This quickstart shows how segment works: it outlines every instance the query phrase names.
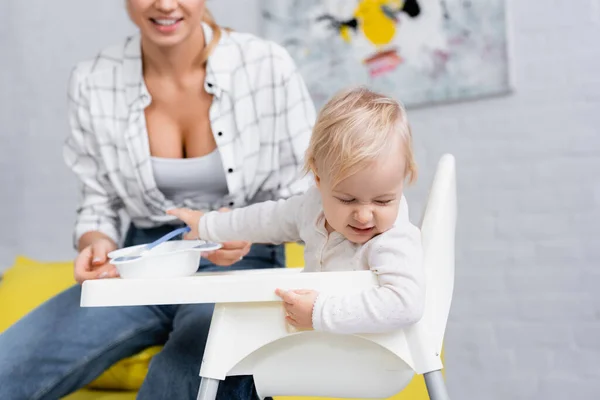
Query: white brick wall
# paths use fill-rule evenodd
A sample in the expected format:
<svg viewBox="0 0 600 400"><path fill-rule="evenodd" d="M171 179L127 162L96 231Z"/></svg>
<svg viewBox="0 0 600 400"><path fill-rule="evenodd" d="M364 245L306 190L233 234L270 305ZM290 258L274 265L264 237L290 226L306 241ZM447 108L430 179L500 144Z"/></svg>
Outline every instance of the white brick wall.
<svg viewBox="0 0 600 400"><path fill-rule="evenodd" d="M449 390L453 399L515 400L520 399L600 399L600 212L600 38L600 1L510 1L509 7L514 93L506 97L410 111L422 175L410 201L421 205L435 164L442 153L449 152L456 156L459 182L459 214L456 289L446 340L446 362ZM417 217L422 210L413 210Z"/></svg>
<svg viewBox="0 0 600 400"><path fill-rule="evenodd" d="M409 111L414 129L421 179L408 196L417 221L435 165L442 153L451 152L457 157L460 209L458 233L456 291L446 341L447 378L453 400L600 399L600 293L600 228L600 114L600 0L509 0L510 33L515 93L505 97ZM0 51L13 56L2 58L0 80L0 188L0 271L18 252L50 260L71 257L70 234L76 193L72 176L61 163L60 145L67 129L64 100L67 73L72 65L128 31L122 2L81 2L72 0L60 6L39 0L26 3L11 0L8 14L0 13ZM231 13L233 0L208 2L220 22L243 31L258 32L258 0L235 1L237 13ZM17 170L19 175L10 177L8 172ZM108 19L112 29L105 30Z"/></svg>

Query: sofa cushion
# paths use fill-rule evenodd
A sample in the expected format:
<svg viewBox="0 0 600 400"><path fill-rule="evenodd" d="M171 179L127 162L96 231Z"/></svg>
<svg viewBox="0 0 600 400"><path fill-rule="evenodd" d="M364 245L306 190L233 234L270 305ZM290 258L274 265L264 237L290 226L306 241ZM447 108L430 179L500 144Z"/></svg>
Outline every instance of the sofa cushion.
<svg viewBox="0 0 600 400"><path fill-rule="evenodd" d="M76 283L73 276L73 262L39 262L23 256L17 256L13 266L6 271L0 283L0 333L5 330L23 316L50 298ZM115 364L88 386L97 389L114 389L135 390L139 389L147 372L149 363L152 358L162 347L156 346L147 349L138 354L120 361Z"/></svg>

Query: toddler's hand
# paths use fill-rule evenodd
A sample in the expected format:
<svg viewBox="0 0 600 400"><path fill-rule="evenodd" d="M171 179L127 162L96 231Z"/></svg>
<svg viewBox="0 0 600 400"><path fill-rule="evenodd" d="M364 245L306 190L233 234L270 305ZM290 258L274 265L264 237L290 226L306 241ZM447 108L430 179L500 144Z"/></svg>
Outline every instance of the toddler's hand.
<svg viewBox="0 0 600 400"><path fill-rule="evenodd" d="M200 211L183 208L166 210L168 215L172 215L183 221L186 225L190 227L191 231L184 235L184 239L199 239L198 227L200 218L205 214Z"/></svg>
<svg viewBox="0 0 600 400"><path fill-rule="evenodd" d="M286 319L287 322L296 328L301 329L313 329L312 316L314 303L318 295L318 292L311 290L293 290L285 291L281 289L277 289L274 293L282 299L287 314Z"/></svg>

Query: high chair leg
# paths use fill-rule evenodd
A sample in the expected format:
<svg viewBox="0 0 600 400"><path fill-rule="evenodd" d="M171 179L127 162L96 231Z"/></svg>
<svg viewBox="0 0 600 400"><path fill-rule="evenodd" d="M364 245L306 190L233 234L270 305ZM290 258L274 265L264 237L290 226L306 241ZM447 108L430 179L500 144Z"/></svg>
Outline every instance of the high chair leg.
<svg viewBox="0 0 600 400"><path fill-rule="evenodd" d="M214 379L202 377L198 394L197 400L215 400L217 393L220 381L218 379Z"/></svg>
<svg viewBox="0 0 600 400"><path fill-rule="evenodd" d="M441 370L429 372L424 374L424 377L430 400L450 400L446 387L445 382Z"/></svg>

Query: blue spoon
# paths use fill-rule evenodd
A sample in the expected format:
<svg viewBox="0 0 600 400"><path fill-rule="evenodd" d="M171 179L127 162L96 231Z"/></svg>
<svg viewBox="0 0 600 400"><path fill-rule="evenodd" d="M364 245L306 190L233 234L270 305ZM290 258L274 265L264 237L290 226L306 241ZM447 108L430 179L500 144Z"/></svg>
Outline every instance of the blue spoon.
<svg viewBox="0 0 600 400"><path fill-rule="evenodd" d="M143 249L138 255L134 256L126 256L118 257L112 261L120 263L122 262L135 260L142 257L155 247L181 234L188 233L191 229L187 226L175 230L163 236L155 241L148 244Z"/></svg>

